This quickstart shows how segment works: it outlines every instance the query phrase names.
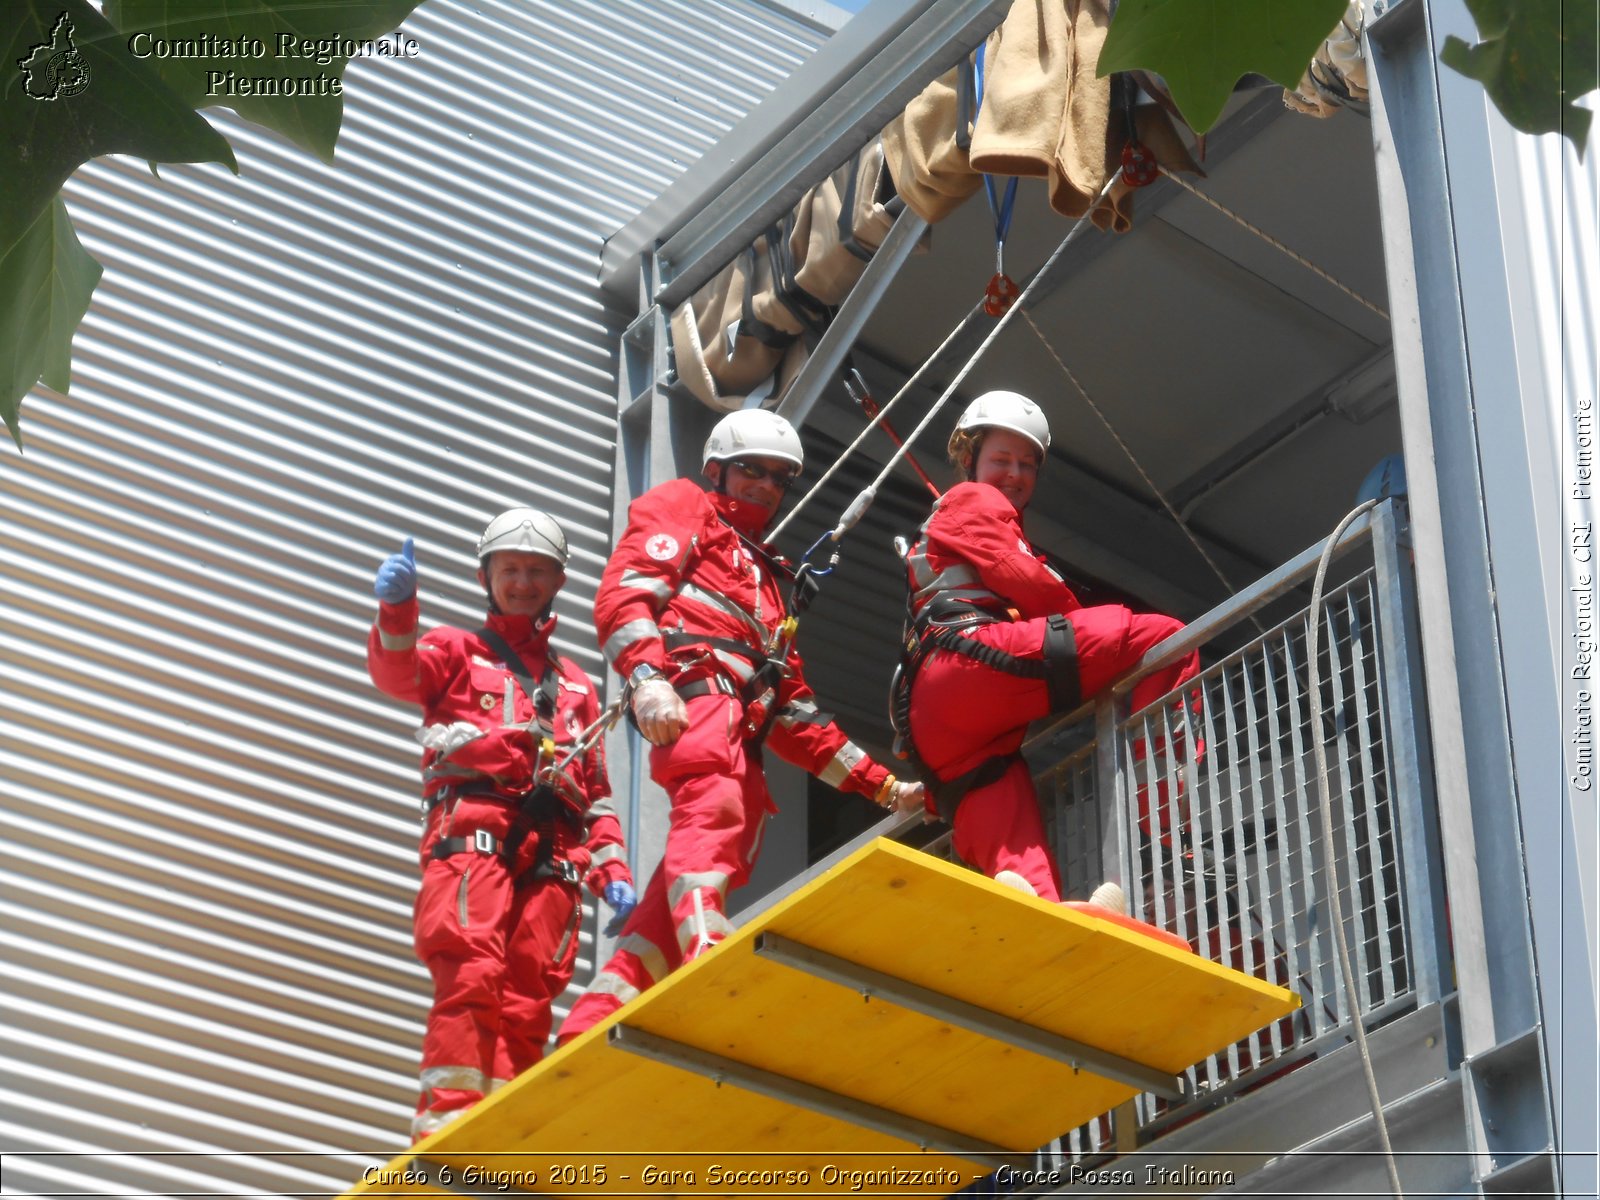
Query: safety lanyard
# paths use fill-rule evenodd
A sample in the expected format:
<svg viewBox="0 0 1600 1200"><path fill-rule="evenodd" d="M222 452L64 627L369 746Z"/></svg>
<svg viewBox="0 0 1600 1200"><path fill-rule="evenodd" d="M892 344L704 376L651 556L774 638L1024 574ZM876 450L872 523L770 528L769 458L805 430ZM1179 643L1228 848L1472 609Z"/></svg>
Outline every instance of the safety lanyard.
<svg viewBox="0 0 1600 1200"><path fill-rule="evenodd" d="M534 704L535 713L547 737L553 735L558 690L557 667L559 660L553 652L547 651L543 677L536 683L526 665L512 647L499 635L487 627L478 630L478 635L502 660Z"/></svg>
<svg viewBox="0 0 1600 1200"><path fill-rule="evenodd" d="M1020 288L1004 271L1004 247L1012 221L1018 182L1016 177L1009 177L1002 200L998 195L994 177L986 173L983 177L986 195L994 225L995 239L995 272L986 289L984 306L986 314L996 317L1003 315L1020 294ZM975 84L974 119L981 110L985 89L985 44L980 44L974 56L974 78Z"/></svg>

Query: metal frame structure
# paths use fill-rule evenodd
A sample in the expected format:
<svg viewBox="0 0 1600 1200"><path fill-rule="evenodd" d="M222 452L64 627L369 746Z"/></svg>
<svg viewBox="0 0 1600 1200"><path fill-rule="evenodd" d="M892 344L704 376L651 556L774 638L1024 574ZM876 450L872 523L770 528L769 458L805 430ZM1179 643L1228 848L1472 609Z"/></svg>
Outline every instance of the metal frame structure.
<svg viewBox="0 0 1600 1200"><path fill-rule="evenodd" d="M1408 1177L1438 1190L1556 1192L1561 1187L1544 1028L1562 999L1536 971L1523 833L1536 767L1513 753L1514 714L1524 701L1545 713L1551 700L1507 667L1508 653L1531 637L1519 616L1542 599L1537 573L1504 575L1522 514L1490 498L1486 469L1508 470L1483 423L1482 380L1506 352L1493 346L1500 308L1470 301L1484 249L1465 250L1453 202L1488 137L1485 115L1446 110L1437 57L1441 21L1455 29L1466 21L1462 0L1368 0L1372 116L1400 416L1408 461L1412 523L1406 535L1382 512L1346 538L1372 538L1389 567L1375 571L1364 607L1385 638L1373 686L1380 684L1397 859L1406 873L1407 994L1385 1011L1406 1013L1374 1033L1383 1057L1386 1101L1398 1144L1451 1152L1429 1167L1410 1165ZM723 169L690 192L666 195L607 246L604 277L610 291L637 296L642 315L623 339L617 514L644 488L673 474L712 417L670 383L665 314L856 147L899 103L972 47L1002 15L1004 2L928 6L879 0L855 53L827 50L805 81L761 107L729 137ZM1214 1154L1221 1129L1238 1144L1281 1151L1282 1103L1315 1094L1321 1123L1291 1122L1309 1147L1373 1150L1377 1144L1349 1048L1317 1046L1318 1059L1190 1125L1144 1110L1144 1133L1162 1146ZM1263 604L1306 564L1298 559L1234 598L1146 660L1145 670L1203 639L1216 622ZM1245 1187L1328 1189L1328 1162L1311 1155L1280 1160ZM1145 764L1084 753L1080 741L1063 761L1091 772L1097 794L1122 796ZM842 310L837 345L855 336L901 260L892 254ZM1103 855L1133 875L1135 822L1110 822ZM1112 706L1093 712L1093 739L1104 746L1131 742ZM1364 1168L1350 1166L1339 1183L1360 1186ZM804 392L788 403L797 419L810 409ZM893 235L910 245L919 231L908 225ZM885 821L872 834L909 826Z"/></svg>

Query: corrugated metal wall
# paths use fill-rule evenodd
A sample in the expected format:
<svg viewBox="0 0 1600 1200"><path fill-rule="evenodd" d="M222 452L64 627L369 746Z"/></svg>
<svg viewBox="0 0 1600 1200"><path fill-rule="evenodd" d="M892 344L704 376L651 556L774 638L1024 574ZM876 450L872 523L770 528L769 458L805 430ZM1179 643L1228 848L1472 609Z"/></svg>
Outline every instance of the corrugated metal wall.
<svg viewBox="0 0 1600 1200"><path fill-rule="evenodd" d="M24 405L27 455L0 463L0 753L4 782L4 1133L7 1193L337 1192L359 1175L362 1152L386 1155L403 1146L428 987L409 950L415 838L415 715L371 688L363 664L373 568L407 533L417 536L425 622L472 623L481 613L469 547L488 515L518 501L551 508L566 525L574 550L558 645L598 676L591 600L610 534L615 342L628 316L605 309L595 279L600 244L822 40L822 34L751 0L429 0L405 25L421 46L417 59L360 61L349 70L345 126L333 169L222 113L243 169L164 167L157 181L140 161L98 161L70 182L67 203L106 274L77 341L71 398L38 393Z"/></svg>

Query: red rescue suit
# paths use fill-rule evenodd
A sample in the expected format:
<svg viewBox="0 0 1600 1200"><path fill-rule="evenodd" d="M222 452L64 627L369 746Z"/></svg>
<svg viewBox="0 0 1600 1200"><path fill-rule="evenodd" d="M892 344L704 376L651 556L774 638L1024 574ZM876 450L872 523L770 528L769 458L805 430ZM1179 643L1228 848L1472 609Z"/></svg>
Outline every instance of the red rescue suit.
<svg viewBox="0 0 1600 1200"><path fill-rule="evenodd" d="M420 851L422 876L414 913L415 950L433 976L434 994L422 1051L421 1094L412 1134L423 1137L541 1058L552 1025L551 1005L570 982L579 946L580 880L598 897L612 880L631 881L599 743L564 767L563 805L548 792L525 808L523 798L532 789L546 724L559 758L601 711L592 684L578 667L547 652L556 620L490 614L485 626L513 650L546 701L529 696L509 666L480 634L442 625L417 638L418 604L414 599L397 605L382 604L368 640L368 672L381 691L422 707L424 825Z"/></svg>
<svg viewBox="0 0 1600 1200"><path fill-rule="evenodd" d="M939 612L954 602L975 606L999 618L964 631L962 636L1006 656L1055 668L1068 679L1066 702L1059 691L1053 704L1048 679L1010 673L959 652L931 649L912 682L909 712L911 741L922 761L943 782L955 781L996 756L1016 756L1030 722L1095 696L1138 663L1148 650L1183 627L1182 622L1160 614L1136 614L1121 605L1084 606L1024 537L1019 513L997 487L966 481L950 489L937 503L907 558L912 613ZM991 876L1009 870L1023 877L1042 898L1060 900L1061 890L1027 764L1017 755L1000 777L968 792L954 812L953 843L961 858ZM1194 677L1199 669L1197 652L1143 679L1132 691L1131 704L1137 710Z"/></svg>
<svg viewBox="0 0 1600 1200"><path fill-rule="evenodd" d="M726 895L746 881L758 855L766 816L773 811L755 738L769 708L777 706L765 745L838 789L874 797L889 775L818 713L793 646L785 648L782 674L767 699L745 694L787 614L783 590L787 573L766 548L746 540L764 528L768 514L722 493L707 493L691 479L660 484L630 505L628 526L605 568L595 606L598 635L606 657L625 678L642 664L664 672L687 704L688 727L676 742L650 751L650 775L668 794L671 805L664 857L623 929L617 951L570 1013L561 1030L562 1042L586 1030L727 934Z"/></svg>

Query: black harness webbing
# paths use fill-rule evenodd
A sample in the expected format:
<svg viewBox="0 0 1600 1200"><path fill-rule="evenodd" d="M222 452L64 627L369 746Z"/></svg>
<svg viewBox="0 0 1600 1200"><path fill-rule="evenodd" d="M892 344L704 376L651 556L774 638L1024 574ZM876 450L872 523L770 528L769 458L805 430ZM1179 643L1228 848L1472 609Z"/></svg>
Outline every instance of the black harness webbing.
<svg viewBox="0 0 1600 1200"><path fill-rule="evenodd" d="M965 635L972 629L1006 619L964 601L935 601L909 621L902 647L902 661L892 683L891 723L895 733L894 753L906 760L934 799L937 811L946 823L952 822L957 807L968 793L996 782L1021 756L1017 754L995 755L954 780L940 780L918 753L910 733L910 700L915 678L929 654L938 649L957 654L1004 673L1045 680L1051 710L1063 712L1079 705L1081 692L1074 630L1064 614L1048 616L1046 634L1040 659L1018 657Z"/></svg>
<svg viewBox="0 0 1600 1200"><path fill-rule="evenodd" d="M536 717L545 736L552 736L558 698L560 659L553 651L546 651L545 671L536 683L529 669L509 643L488 627L478 630L478 635L502 660L534 704Z"/></svg>
<svg viewBox="0 0 1600 1200"><path fill-rule="evenodd" d="M514 879L515 887L543 878L558 878L573 885L580 881L576 866L565 859L556 859L555 823L559 820L581 836L584 816L552 786L543 783L517 796L502 796L487 788L465 783L446 786L424 801L426 811L464 795L484 795L516 806L516 815L504 840L482 829L475 830L470 837L439 838L430 852L438 860L469 851L500 856L511 866L530 831L540 834L534 863ZM553 738L558 699L561 658L547 649L544 670L538 682L518 654L501 636L486 627L477 631L480 638L505 664L534 705L536 721L544 737Z"/></svg>

